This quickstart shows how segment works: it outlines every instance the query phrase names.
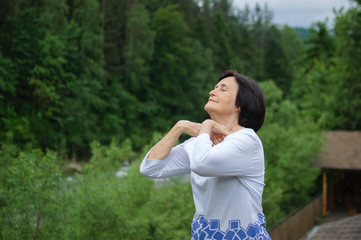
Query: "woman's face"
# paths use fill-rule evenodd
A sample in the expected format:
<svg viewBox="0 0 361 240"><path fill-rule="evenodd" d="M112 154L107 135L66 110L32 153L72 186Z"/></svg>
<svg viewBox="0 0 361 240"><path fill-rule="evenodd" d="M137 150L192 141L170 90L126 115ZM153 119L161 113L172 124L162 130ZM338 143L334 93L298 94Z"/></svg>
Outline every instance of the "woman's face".
<svg viewBox="0 0 361 240"><path fill-rule="evenodd" d="M223 79L215 86L214 90L210 91L210 97L207 103L204 108L208 113L211 117L213 113L219 116L227 116L233 114L238 113L236 105L236 98L238 90L238 85L234 77L228 77Z"/></svg>

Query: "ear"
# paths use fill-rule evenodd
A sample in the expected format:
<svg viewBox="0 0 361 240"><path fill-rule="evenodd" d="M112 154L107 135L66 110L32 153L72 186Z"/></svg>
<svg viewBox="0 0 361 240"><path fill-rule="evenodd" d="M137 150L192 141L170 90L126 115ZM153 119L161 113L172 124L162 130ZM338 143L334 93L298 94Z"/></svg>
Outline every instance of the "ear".
<svg viewBox="0 0 361 240"><path fill-rule="evenodd" d="M236 107L236 110L234 111L239 112L241 111L240 107Z"/></svg>

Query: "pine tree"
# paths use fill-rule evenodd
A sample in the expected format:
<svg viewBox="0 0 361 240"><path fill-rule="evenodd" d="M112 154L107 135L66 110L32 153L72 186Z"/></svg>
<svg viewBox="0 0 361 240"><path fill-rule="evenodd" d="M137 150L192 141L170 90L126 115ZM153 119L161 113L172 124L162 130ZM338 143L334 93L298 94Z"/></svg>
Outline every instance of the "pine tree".
<svg viewBox="0 0 361 240"><path fill-rule="evenodd" d="M292 82L292 75L290 63L287 58L281 45L280 46L281 35L279 31L275 28L271 27L267 33L265 44L264 69L265 75L268 79L272 79L282 90L283 92L288 93Z"/></svg>

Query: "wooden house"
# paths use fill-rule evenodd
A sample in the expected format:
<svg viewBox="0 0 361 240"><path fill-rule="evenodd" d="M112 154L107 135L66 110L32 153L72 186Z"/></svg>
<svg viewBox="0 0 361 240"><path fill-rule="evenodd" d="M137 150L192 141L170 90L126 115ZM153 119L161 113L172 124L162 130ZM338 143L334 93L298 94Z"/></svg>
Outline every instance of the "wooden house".
<svg viewBox="0 0 361 240"><path fill-rule="evenodd" d="M337 207L346 209L349 215L354 215L361 212L361 131L325 131L325 137L326 143L322 153L319 157L312 160L311 165L322 168L323 172L323 215L326 215L328 211Z"/></svg>

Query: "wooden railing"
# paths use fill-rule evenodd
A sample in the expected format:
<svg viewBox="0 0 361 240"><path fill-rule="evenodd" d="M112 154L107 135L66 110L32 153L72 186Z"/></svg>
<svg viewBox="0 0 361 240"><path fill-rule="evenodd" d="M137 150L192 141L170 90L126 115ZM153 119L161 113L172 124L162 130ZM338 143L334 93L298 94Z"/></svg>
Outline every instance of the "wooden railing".
<svg viewBox="0 0 361 240"><path fill-rule="evenodd" d="M273 240L297 240L304 236L316 223L316 219L322 216L322 194L313 199L303 206L299 208L290 214L277 224L271 227L268 231L272 239Z"/></svg>

